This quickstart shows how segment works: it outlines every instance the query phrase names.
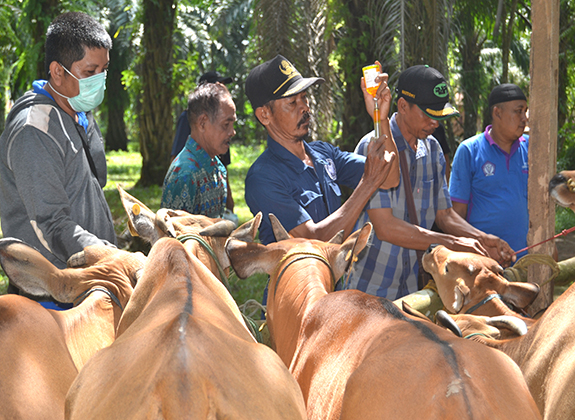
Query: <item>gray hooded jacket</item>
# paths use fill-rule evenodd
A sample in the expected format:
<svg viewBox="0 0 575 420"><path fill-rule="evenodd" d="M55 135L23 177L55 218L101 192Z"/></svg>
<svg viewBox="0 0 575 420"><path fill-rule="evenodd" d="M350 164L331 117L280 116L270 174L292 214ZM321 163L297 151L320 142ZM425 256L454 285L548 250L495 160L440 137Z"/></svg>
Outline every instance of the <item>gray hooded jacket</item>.
<svg viewBox="0 0 575 420"><path fill-rule="evenodd" d="M64 268L69 257L89 245L100 244L117 244L111 214L102 190L106 183L107 169L102 135L90 111L87 116L89 122L87 131L47 96L29 91L15 103L6 120L6 127L0 138L0 216L3 235L20 239L36 248L57 267ZM92 173L80 136L82 136L89 147L98 177Z"/></svg>

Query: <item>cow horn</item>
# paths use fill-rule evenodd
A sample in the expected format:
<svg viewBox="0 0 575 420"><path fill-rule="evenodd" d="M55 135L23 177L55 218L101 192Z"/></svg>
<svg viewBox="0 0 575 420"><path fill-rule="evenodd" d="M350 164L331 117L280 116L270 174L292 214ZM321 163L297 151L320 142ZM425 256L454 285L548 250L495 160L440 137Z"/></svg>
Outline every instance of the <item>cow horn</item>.
<svg viewBox="0 0 575 420"><path fill-rule="evenodd" d="M503 315L501 316L491 317L487 319L487 324L499 328L506 328L519 336L522 336L526 334L528 330L526 323L521 319L514 316Z"/></svg>
<svg viewBox="0 0 575 420"><path fill-rule="evenodd" d="M170 210L163 208L157 211L155 219L155 223L158 228L166 235L170 237L175 237L177 236L170 221Z"/></svg>
<svg viewBox="0 0 575 420"><path fill-rule="evenodd" d="M341 245L343 243L344 235L344 230L341 230L333 236L328 242L329 243Z"/></svg>
<svg viewBox="0 0 575 420"><path fill-rule="evenodd" d="M70 268L74 268L81 267L85 265L86 265L86 260L85 251L81 251L76 253L71 256L70 257L67 262L67 267Z"/></svg>
<svg viewBox="0 0 575 420"><path fill-rule="evenodd" d="M438 310L435 316L436 322L446 328L453 332L453 333L459 337L462 337L462 333L460 329L452 318L443 310Z"/></svg>
<svg viewBox="0 0 575 420"><path fill-rule="evenodd" d="M273 232L277 242L292 238L289 234L285 229L281 223L274 214L270 213L269 216L270 221L272 226Z"/></svg>
<svg viewBox="0 0 575 420"><path fill-rule="evenodd" d="M235 228L235 224L231 221L227 220L221 220L210 226L204 229L199 233L201 236L218 237L228 237Z"/></svg>

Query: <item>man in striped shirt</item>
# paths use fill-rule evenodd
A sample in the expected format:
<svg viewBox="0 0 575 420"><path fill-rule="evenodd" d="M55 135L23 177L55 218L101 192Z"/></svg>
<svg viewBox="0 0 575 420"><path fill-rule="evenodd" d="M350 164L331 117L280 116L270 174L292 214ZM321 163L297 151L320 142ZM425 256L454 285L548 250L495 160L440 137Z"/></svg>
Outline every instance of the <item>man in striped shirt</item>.
<svg viewBox="0 0 575 420"><path fill-rule="evenodd" d="M409 68L400 75L396 92L398 96L397 105L398 110L390 119L391 131L399 153L404 155L418 223L414 225L409 216L405 183L403 173L398 187L375 192L357 221L356 229L368 221L374 225L375 235L372 245L360 256L351 275L349 287L358 289L371 294L395 300L418 290L417 280L419 265L416 250L425 250L432 244L442 244L453 250L472 252L488 255L506 266L511 262L513 252L507 243L494 235L489 235L473 227L453 210L445 177L445 158L439 144L432 134L440 121L459 113L450 103L447 83L439 71L427 66L421 65ZM371 132L361 140L356 149L357 153L363 154L371 136ZM443 232L430 231L434 220Z"/></svg>

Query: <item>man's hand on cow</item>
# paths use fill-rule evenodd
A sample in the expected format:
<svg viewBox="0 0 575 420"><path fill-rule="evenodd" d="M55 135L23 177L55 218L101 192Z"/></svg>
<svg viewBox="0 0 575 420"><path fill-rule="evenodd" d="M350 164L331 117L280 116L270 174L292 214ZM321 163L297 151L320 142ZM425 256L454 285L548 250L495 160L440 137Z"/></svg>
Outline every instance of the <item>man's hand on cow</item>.
<svg viewBox="0 0 575 420"><path fill-rule="evenodd" d="M488 256L500 263L503 267L507 267L511 265L516 259L516 255L514 255L514 252L507 242L498 237L494 235L489 234L485 234L480 240L488 252Z"/></svg>
<svg viewBox="0 0 575 420"><path fill-rule="evenodd" d="M485 248L479 240L472 238L466 237L452 236L452 242L446 247L453 251L464 252L470 252L475 253L486 256L489 256L488 250Z"/></svg>

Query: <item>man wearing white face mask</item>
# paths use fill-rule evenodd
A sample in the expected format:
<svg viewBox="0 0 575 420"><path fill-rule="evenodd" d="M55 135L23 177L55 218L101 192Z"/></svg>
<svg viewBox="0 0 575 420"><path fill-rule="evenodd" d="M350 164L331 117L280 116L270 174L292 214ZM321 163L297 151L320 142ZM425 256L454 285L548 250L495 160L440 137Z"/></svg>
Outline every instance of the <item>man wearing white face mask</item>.
<svg viewBox="0 0 575 420"><path fill-rule="evenodd" d="M102 190L106 183L107 171L102 135L90 112L101 103L104 96L106 73L112 41L102 25L84 13L66 13L57 17L49 26L46 37L46 59L45 66L48 79L33 81L33 89L17 100L7 118L6 127L0 138L0 215L3 235L20 239L35 247L56 266L64 268L69 257L89 245L100 244L116 245L116 239L111 214Z"/></svg>

